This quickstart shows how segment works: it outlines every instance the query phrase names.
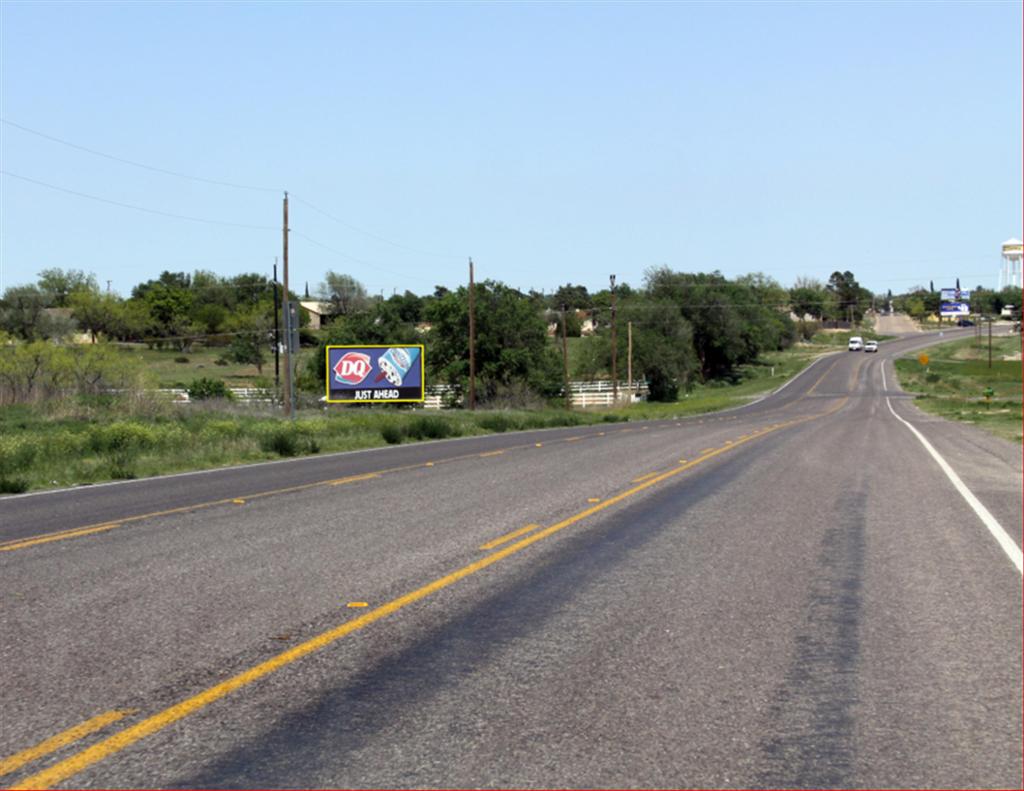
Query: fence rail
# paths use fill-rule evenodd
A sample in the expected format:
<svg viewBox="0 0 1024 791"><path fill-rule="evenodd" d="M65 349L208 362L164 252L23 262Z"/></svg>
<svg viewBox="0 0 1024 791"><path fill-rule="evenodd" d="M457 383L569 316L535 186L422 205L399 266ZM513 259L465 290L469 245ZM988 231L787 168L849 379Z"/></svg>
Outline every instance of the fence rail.
<svg viewBox="0 0 1024 791"><path fill-rule="evenodd" d="M614 405L615 390L611 381L575 381L569 383L571 403L575 407L583 408ZM462 405L464 398L460 387L440 384L426 387L423 409L439 409ZM280 397L272 390L260 388L228 388L236 401L248 405L273 405L281 403ZM618 402L622 404L646 400L648 393L647 382L634 382L631 393L626 383L620 382L618 386ZM180 404L192 403L186 388L160 388L155 392Z"/></svg>

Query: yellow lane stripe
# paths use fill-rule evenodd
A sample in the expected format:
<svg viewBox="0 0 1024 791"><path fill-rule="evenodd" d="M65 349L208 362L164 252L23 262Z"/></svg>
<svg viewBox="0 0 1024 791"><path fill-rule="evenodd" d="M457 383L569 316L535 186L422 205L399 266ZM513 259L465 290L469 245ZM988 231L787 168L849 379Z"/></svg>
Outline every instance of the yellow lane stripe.
<svg viewBox="0 0 1024 791"><path fill-rule="evenodd" d="M668 471L594 505L556 524L537 532L460 569L307 641L121 731L60 762L25 779L11 789L42 789L51 787L195 712L223 698L234 691L331 644L338 640L435 593L586 518L602 511L640 492L710 459L752 440L748 439L728 447L717 448L693 461ZM836 407L823 413L787 422L780 427L797 424L829 415L838 410L849 399L843 399Z"/></svg>
<svg viewBox="0 0 1024 791"><path fill-rule="evenodd" d="M500 545L539 528L539 524L529 524L524 527L511 532L503 536L493 540L485 544L481 545L480 550L490 550Z"/></svg>
<svg viewBox="0 0 1024 791"><path fill-rule="evenodd" d="M337 486L359 481L374 479L380 477L379 473L367 473L369 474L356 475L337 479L328 482L330 486Z"/></svg>
<svg viewBox="0 0 1024 791"><path fill-rule="evenodd" d="M659 473L653 472L638 477L632 480L632 483L639 483L658 474Z"/></svg>
<svg viewBox="0 0 1024 791"><path fill-rule="evenodd" d="M478 454L481 457L489 457L501 455L506 451L503 450L495 450L497 451L486 452Z"/></svg>
<svg viewBox="0 0 1024 791"><path fill-rule="evenodd" d="M837 358L815 382L803 397L801 397L798 401L807 396L813 394L818 386L823 380L827 376L843 357L838 355Z"/></svg>
<svg viewBox="0 0 1024 791"><path fill-rule="evenodd" d="M129 710L113 710L97 716L47 739L34 746L21 751L9 757L0 760L0 776L6 775L35 760L58 750L93 733L126 716L136 713L135 709Z"/></svg>

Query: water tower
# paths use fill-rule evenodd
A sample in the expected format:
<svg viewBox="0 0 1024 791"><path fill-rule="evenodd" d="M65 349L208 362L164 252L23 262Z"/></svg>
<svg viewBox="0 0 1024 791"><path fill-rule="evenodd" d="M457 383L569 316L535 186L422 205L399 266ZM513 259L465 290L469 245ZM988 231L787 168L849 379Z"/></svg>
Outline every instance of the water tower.
<svg viewBox="0 0 1024 791"><path fill-rule="evenodd" d="M1000 275L1000 289L1010 286L1014 286L1019 288L1024 287L1024 276L1022 276L1022 257L1024 257L1024 244L1020 239L1013 238L1002 243L1002 256L1003 262Z"/></svg>

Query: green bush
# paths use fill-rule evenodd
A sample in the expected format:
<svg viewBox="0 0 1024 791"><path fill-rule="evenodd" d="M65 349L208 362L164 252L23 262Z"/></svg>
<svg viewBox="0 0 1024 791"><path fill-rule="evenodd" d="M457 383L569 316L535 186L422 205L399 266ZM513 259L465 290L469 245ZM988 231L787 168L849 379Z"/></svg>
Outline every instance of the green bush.
<svg viewBox="0 0 1024 791"><path fill-rule="evenodd" d="M29 480L16 474L18 472L24 472L35 460L37 453L36 446L23 440L9 439L0 440L0 493L21 493L29 489Z"/></svg>
<svg viewBox="0 0 1024 791"><path fill-rule="evenodd" d="M286 424L276 426L260 437L260 447L264 452L275 453L283 457L291 457L305 453L315 454L321 452L321 444L313 432L312 427L299 424Z"/></svg>
<svg viewBox="0 0 1024 791"><path fill-rule="evenodd" d="M409 421L406 427L406 435L414 439L441 439L454 436L459 436L462 432L458 425L444 418L433 416L417 416Z"/></svg>
<svg viewBox="0 0 1024 791"><path fill-rule="evenodd" d="M289 429L281 426L270 433L263 436L260 441L260 446L263 451L275 453L283 457L291 457L296 455L299 451L299 444L297 436Z"/></svg>
<svg viewBox="0 0 1024 791"><path fill-rule="evenodd" d="M18 477L16 478L0 477L0 494L18 494L27 491L29 487L29 483L27 479Z"/></svg>
<svg viewBox="0 0 1024 791"><path fill-rule="evenodd" d="M92 428L89 433L88 445L91 450L100 453L120 453L128 451L135 451L155 447L158 443L158 432L155 427L133 422L116 422L105 426L97 426Z"/></svg>
<svg viewBox="0 0 1024 791"><path fill-rule="evenodd" d="M522 422L503 412L493 412L482 414L476 417L476 423L482 428L497 433L501 433L512 430L517 430L522 428Z"/></svg>
<svg viewBox="0 0 1024 791"><path fill-rule="evenodd" d="M405 436L405 432L402 427L393 423L388 423L381 427L380 432L383 439L389 444L400 444L403 440Z"/></svg>
<svg viewBox="0 0 1024 791"><path fill-rule="evenodd" d="M195 400L200 400L216 398L228 399L232 399L233 395L223 380L218 380L204 377L195 380L186 388L190 399Z"/></svg>
<svg viewBox="0 0 1024 791"><path fill-rule="evenodd" d="M179 356L174 358L174 363L184 364L190 361L187 356Z"/></svg>

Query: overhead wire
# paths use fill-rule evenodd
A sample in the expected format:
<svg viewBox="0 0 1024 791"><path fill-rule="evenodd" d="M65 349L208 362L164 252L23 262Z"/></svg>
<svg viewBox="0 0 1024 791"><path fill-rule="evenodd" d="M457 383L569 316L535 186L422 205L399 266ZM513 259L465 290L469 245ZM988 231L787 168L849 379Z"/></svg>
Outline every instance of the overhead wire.
<svg viewBox="0 0 1024 791"><path fill-rule="evenodd" d="M289 197L299 203L348 229L399 249L417 254L432 257L457 259L463 257L449 254L436 253L423 251L388 239L361 228L352 225L331 214L299 196L289 191Z"/></svg>
<svg viewBox="0 0 1024 791"><path fill-rule="evenodd" d="M273 192L283 192L279 189L267 187L241 184L202 177L170 170L149 165L109 154L74 143L24 126L4 118L0 118L1 123L50 141L103 158L161 174L214 185L254 191Z"/></svg>
<svg viewBox="0 0 1024 791"><path fill-rule="evenodd" d="M161 174L213 185L253 191L282 193L282 189L253 185L242 184L184 173L159 167L117 156L78 144L28 127L5 118L0 117L1 123L55 143L113 161ZM348 223L300 196L290 192L288 197L348 229L399 249L425 256L443 258L457 258L457 256L423 251L394 241ZM369 266L374 264L354 259Z"/></svg>
<svg viewBox="0 0 1024 791"><path fill-rule="evenodd" d="M177 219L216 225L254 230L263 230L278 231L281 229L271 226L257 225L183 215L114 200L70 189L17 174L10 171L0 169L0 174L60 192L95 201L151 214Z"/></svg>

